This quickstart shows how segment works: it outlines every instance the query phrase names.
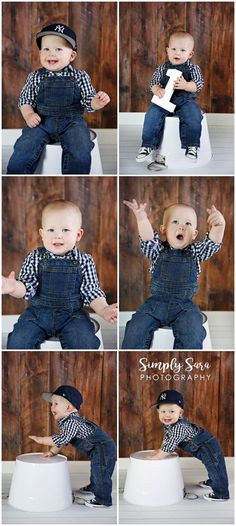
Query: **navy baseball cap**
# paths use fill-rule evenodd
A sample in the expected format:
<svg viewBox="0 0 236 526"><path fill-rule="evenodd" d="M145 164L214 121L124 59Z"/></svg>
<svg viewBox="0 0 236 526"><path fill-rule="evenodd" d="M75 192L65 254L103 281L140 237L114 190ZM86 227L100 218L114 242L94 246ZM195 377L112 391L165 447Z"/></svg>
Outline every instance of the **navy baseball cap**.
<svg viewBox="0 0 236 526"><path fill-rule="evenodd" d="M42 393L42 398L47 401L51 402L52 396L55 395L60 396L64 398L70 402L76 409L79 409L81 405L83 402L83 398L81 394L75 387L67 385L64 385L60 386L55 390L51 393L46 392Z"/></svg>
<svg viewBox="0 0 236 526"><path fill-rule="evenodd" d="M154 407L158 408L161 403L170 404L175 404L182 408L184 407L184 402L182 394L177 391L173 390L166 390L162 392L161 392L157 399L155 403L150 406L150 409Z"/></svg>
<svg viewBox="0 0 236 526"><path fill-rule="evenodd" d="M44 36L58 34L56 35L60 36L69 42L72 47L72 48L75 52L77 49L77 42L76 35L72 29L64 24L59 23L55 23L45 27L39 32L36 35L36 42L39 49L41 49L41 38Z"/></svg>

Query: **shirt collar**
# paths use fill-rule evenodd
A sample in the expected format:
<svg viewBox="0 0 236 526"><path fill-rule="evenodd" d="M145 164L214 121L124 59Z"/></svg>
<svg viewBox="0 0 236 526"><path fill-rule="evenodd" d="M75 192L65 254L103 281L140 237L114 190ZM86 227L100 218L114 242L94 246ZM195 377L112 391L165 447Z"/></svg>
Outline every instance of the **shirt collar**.
<svg viewBox="0 0 236 526"><path fill-rule="evenodd" d="M54 254L50 251L46 249L45 250L45 254L52 258L58 259L61 258L68 258L78 260L79 258L79 249L76 248L76 245L73 249L67 252L63 255L56 255Z"/></svg>
<svg viewBox="0 0 236 526"><path fill-rule="evenodd" d="M76 410L72 412L67 415L59 420L58 421L59 424L63 423L65 421L70 418L72 417L70 416L77 415L78 415L78 413Z"/></svg>
<svg viewBox="0 0 236 526"><path fill-rule="evenodd" d="M45 68L43 68L44 72L49 76L58 76L62 75L62 76L66 73L72 73L74 69L72 65L70 64L66 66L59 72L56 72L50 71Z"/></svg>

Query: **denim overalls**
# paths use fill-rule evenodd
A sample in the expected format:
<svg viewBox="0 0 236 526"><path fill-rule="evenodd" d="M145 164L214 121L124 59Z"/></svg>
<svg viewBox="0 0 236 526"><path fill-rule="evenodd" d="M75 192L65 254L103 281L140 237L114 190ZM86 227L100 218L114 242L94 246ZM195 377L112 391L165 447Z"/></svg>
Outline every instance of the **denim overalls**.
<svg viewBox="0 0 236 526"><path fill-rule="evenodd" d="M209 478L207 482L212 489L215 495L219 498L229 498L228 483L228 479L224 457L219 444L215 437L209 432L200 427L198 433L198 434L189 441L183 441L177 445L180 449L192 455L200 460L205 466L207 470Z"/></svg>
<svg viewBox="0 0 236 526"><path fill-rule="evenodd" d="M35 111L39 114L42 120L40 124L33 128L25 127L20 138L15 142L13 154L9 161L7 172L9 174L34 174L43 149L49 143L60 142L62 147L62 174L89 174L91 165L91 151L93 147L93 143L90 139L90 133L86 123L83 118L83 109L80 103L81 97L80 89L74 76L63 76L58 73L51 77L44 75L46 71L43 67L40 71L42 75L38 92Z"/></svg>
<svg viewBox="0 0 236 526"><path fill-rule="evenodd" d="M184 91L185 90L175 90L170 101L177 105L174 112L179 118L179 123L181 146L183 148L190 146L200 147L201 126L202 116L201 110L196 101L196 94ZM153 103L151 103L146 113L144 123L142 135L142 146L149 147L156 150L161 145L164 129L165 117L173 115L173 114ZM186 63L178 66L174 66L170 63L167 63L166 71L169 69L179 69L186 81L190 81L191 77L189 69ZM170 78L165 75L160 83L165 87L169 79Z"/></svg>
<svg viewBox="0 0 236 526"><path fill-rule="evenodd" d="M36 294L31 301L31 306L24 311L17 322L14 326L13 332L9 334L7 345L7 349L39 349L42 342L47 339L53 336L57 336L61 343L62 349L95 349L99 348L100 343L99 339L95 336L95 330L94 325L86 311L82 310L82 300L80 294L80 290L82 279L81 269L78 260L56 259L49 258L44 248L42 248L43 259L39 264L39 283Z"/></svg>
<svg viewBox="0 0 236 526"><path fill-rule="evenodd" d="M89 487L94 494L98 502L106 506L112 506L112 500L111 496L112 488L112 473L113 473L116 461L116 447L112 438L93 422L83 418L83 421L87 422L94 427L94 433L85 438L73 438L70 442L73 447L86 454L90 458L91 462L90 482Z"/></svg>
<svg viewBox="0 0 236 526"><path fill-rule="evenodd" d="M197 267L196 258L193 256L189 246L185 250L171 249L167 243L164 250L161 253L155 265L152 282L150 288L152 294L132 317L132 318L127 324L122 349L149 349L152 341L154 331L161 327L169 325L173 330L175 340L174 345L174 349L202 349L202 343L205 337L206 332L202 324L202 316L198 306L192 302L192 298L197 292Z"/></svg>

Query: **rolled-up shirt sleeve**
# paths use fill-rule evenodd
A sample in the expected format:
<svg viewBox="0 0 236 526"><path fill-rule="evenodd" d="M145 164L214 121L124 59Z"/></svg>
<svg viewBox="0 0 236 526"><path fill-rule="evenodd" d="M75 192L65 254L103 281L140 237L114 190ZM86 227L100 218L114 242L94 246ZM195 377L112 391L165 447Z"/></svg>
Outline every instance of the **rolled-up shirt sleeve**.
<svg viewBox="0 0 236 526"><path fill-rule="evenodd" d="M60 434L58 434L52 435L52 439L55 445L60 448L69 444L69 443L76 435L78 430L78 426L77 423L72 420L69 420L64 422L62 426L60 428Z"/></svg>
<svg viewBox="0 0 236 526"><path fill-rule="evenodd" d="M201 91L204 85L204 81L203 76L201 70L199 66L195 64L191 64L190 73L191 71L191 77L192 79L195 83L197 88L197 92Z"/></svg>
<svg viewBox="0 0 236 526"><path fill-rule="evenodd" d="M83 305L89 305L95 299L99 297L105 297L105 294L101 288L99 282L94 261L91 255L87 254L84 254L85 258L86 258L83 264L83 271L82 269L83 278L80 291L83 301Z"/></svg>
<svg viewBox="0 0 236 526"><path fill-rule="evenodd" d="M26 289L26 293L24 297L25 300L30 300L36 293L39 282L38 279L38 264L37 249L27 255L24 261L18 277L17 279L23 283Z"/></svg>
<svg viewBox="0 0 236 526"><path fill-rule="evenodd" d="M36 70L35 72L31 72L28 76L26 80L26 82L20 94L20 96L18 102L18 107L20 107L25 104L29 104L30 105L34 108L36 106L36 102L37 96L39 90L40 76L39 74Z"/></svg>
<svg viewBox="0 0 236 526"><path fill-rule="evenodd" d="M78 77L79 82L79 86L81 90L81 98L80 102L84 109L89 112L93 112L94 110L91 105L92 98L96 95L96 91L91 82L91 79L89 75L83 70L82 71L81 69L79 79Z"/></svg>

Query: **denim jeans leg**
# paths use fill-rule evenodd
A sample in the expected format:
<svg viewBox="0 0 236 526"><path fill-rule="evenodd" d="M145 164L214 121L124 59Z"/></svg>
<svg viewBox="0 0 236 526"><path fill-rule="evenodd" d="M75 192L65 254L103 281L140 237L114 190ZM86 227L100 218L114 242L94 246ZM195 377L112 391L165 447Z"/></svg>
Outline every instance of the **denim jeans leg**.
<svg viewBox="0 0 236 526"><path fill-rule="evenodd" d="M145 312L141 311L137 311L128 322L126 326L124 338L122 345L122 349L148 349L150 348L154 332L156 330L160 327L160 321L154 318L149 314Z"/></svg>
<svg viewBox="0 0 236 526"><path fill-rule="evenodd" d="M91 151L94 145L90 138L90 133L86 123L83 118L75 120L60 134L61 143L63 151L62 156L62 174L89 174L91 166Z"/></svg>
<svg viewBox="0 0 236 526"><path fill-rule="evenodd" d="M149 147L153 149L157 149L160 145L163 137L164 126L165 122L165 118L169 112L155 104L151 103L146 113L143 127L142 136L142 146Z"/></svg>
<svg viewBox="0 0 236 526"><path fill-rule="evenodd" d="M95 447L91 455L91 467L93 486L93 490L97 501L101 504L108 506L112 506L112 474L114 470L116 459L115 460L113 449L114 449L113 444L109 449L109 444L103 443L105 444L100 443L98 447Z"/></svg>
<svg viewBox="0 0 236 526"><path fill-rule="evenodd" d="M7 169L7 174L34 174L39 160L44 147L49 141L49 135L45 129L40 125L33 128L27 127L23 129L22 134L16 142L14 146L14 151L9 161Z"/></svg>
<svg viewBox="0 0 236 526"><path fill-rule="evenodd" d="M98 349L100 345L100 341L95 334L95 329L94 325L89 316L85 311L80 310L72 315L71 319L58 331L57 335L59 338L63 349Z"/></svg>
<svg viewBox="0 0 236 526"><path fill-rule="evenodd" d="M203 322L201 313L199 309L196 305L192 304L192 308L188 310L184 309L171 324L173 331L175 340L174 341L174 349L203 349L203 341L206 335L205 329L203 326Z"/></svg>
<svg viewBox="0 0 236 526"><path fill-rule="evenodd" d="M40 345L46 340L47 334L45 330L37 324L36 319L28 308L20 317L16 324L14 326L13 331L9 334L7 344L7 349L40 349Z"/></svg>
<svg viewBox="0 0 236 526"><path fill-rule="evenodd" d="M228 483L228 479L224 457L219 445L214 436L210 440L201 445L197 453L197 457L202 461L205 466L207 470L212 489L215 495L220 498L229 498Z"/></svg>
<svg viewBox="0 0 236 526"><path fill-rule="evenodd" d="M201 128L202 114L201 110L196 101L192 100L193 101L188 101L178 108L175 113L177 114L180 120L179 124L181 144L181 148L186 148L189 146L193 146L200 147Z"/></svg>

